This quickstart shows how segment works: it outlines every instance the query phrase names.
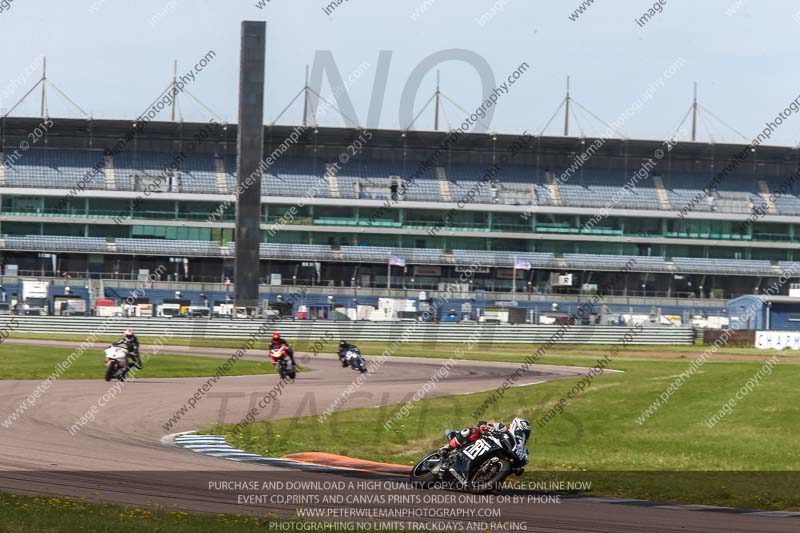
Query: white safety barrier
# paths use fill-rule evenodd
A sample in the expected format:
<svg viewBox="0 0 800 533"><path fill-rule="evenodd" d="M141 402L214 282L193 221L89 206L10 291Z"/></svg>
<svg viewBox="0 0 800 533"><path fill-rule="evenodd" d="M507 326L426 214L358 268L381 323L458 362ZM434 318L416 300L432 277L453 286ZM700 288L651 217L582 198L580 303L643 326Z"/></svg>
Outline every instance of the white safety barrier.
<svg viewBox="0 0 800 533"><path fill-rule="evenodd" d="M480 343L510 343L527 344L547 342L561 329L563 333L554 341L562 344L618 344L631 328L624 326L583 326L482 324ZM404 334L411 322L364 322L295 320L287 318L275 322L274 329L289 339L313 340L323 338L343 339L357 341L392 341ZM118 321L120 338L125 328L132 327L139 336L162 336L167 329L173 337L220 338L246 338L262 324L261 320L200 319L126 318ZM96 330L106 318L98 317L20 316L2 316L0 320L0 330L13 320L17 320L13 331L47 333L56 341L61 334L88 334ZM462 342L476 331L477 324L423 323L415 328L407 342ZM694 343L695 333L692 327L680 326L646 327L636 336L635 344L668 345Z"/></svg>
<svg viewBox="0 0 800 533"><path fill-rule="evenodd" d="M800 350L800 331L756 331L755 347L759 349L768 349L781 350L785 349Z"/></svg>

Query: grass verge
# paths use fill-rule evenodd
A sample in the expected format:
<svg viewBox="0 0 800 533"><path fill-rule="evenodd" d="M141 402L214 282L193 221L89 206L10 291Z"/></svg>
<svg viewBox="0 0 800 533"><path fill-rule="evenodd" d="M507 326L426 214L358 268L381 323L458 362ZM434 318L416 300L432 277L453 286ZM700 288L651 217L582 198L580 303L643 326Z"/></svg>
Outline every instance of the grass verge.
<svg viewBox="0 0 800 533"><path fill-rule="evenodd" d="M164 338L140 336L141 344L159 343L169 346L187 346L217 348L239 348L245 339L227 338L214 339L195 337L174 337ZM412 357L450 357L459 347L463 347L462 343L410 343L404 343L402 355ZM693 345L629 345L629 351L644 354L679 356L693 353L700 354L703 348L703 344L697 343ZM492 357L518 355L518 360L531 353L538 345L526 344L501 344L477 343L478 352L493 351ZM786 357L796 356L793 351L755 350L751 347L729 345L721 348L715 353L719 356L751 356L770 357L774 355ZM289 340L296 351L307 352L319 351L323 353L335 353L339 339L325 340ZM72 342L82 342L86 340L86 335L78 334L59 334L56 339L52 335L18 331L13 331L8 338L17 339L42 340ZM609 345L556 344L548 351L570 356L585 354L589 351L608 351ZM384 342L356 342L365 355L380 355L388 344ZM121 335L97 336L96 344L109 343L119 340ZM464 358L477 360L484 356L474 353ZM266 349L266 340L259 342L257 349ZM321 329L320 339L325 335Z"/></svg>
<svg viewBox="0 0 800 533"><path fill-rule="evenodd" d="M45 379L54 372L56 365L67 360L73 350L66 348L3 344L0 348L0 380ZM209 357L181 355L157 354L148 358L146 349L141 351L145 369L136 372L137 379L173 377L201 377L214 375L219 365L226 359ZM98 350L87 350L61 375L61 379L102 379L104 372L104 354ZM227 375L252 375L276 373L265 355L265 361L239 360Z"/></svg>
<svg viewBox="0 0 800 533"><path fill-rule="evenodd" d="M577 378L511 389L483 415L488 419L509 421L519 415L533 422L530 471L522 480L528 482L551 478L591 481L591 493L666 501L764 509L800 510L800 496L795 489L800 478L800 442L796 437L800 424L800 364L780 363L712 429L705 424L763 366L763 362L708 362L643 423L639 416L690 364L684 359L645 360L619 356L609 366L626 372L597 377L586 390L567 402L562 413L542 424L536 423L578 382ZM275 457L295 452L320 451L400 464L412 464L426 452L442 445L444 428L460 428L474 423L472 413L492 392L425 400L415 403L408 416L388 431L383 424L397 413L400 406L340 411L322 420L315 416L251 424L233 435L232 426L212 428L211 433L226 434L232 446ZM603 353L587 353L585 346L583 355L566 357L557 353L546 355L540 363L593 365ZM504 352L500 358L491 353L491 359L518 360L522 357Z"/></svg>

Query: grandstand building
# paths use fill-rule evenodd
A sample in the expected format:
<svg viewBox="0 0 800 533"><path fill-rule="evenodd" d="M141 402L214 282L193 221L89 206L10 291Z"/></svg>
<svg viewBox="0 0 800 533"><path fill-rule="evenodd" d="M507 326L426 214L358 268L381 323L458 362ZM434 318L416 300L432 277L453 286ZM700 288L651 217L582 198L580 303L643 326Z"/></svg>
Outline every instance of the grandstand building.
<svg viewBox="0 0 800 533"><path fill-rule="evenodd" d="M275 126L265 128L266 167L262 178L261 277L267 285L280 277L283 283L344 287L407 287L435 289L439 284L456 280L466 266L480 263L468 290L576 295L606 283L634 259L613 294L658 297L731 298L759 292L800 257L800 186L792 180L800 162L795 148L761 147L713 181L743 147L708 143L556 137L525 137L521 147L519 136L430 132ZM170 280L220 282L233 276L236 126L221 124L54 119L44 136L31 144L29 135L43 120L7 117L0 121L3 165L0 169L0 247L3 265L16 265L20 275L134 279L142 269L152 271L165 263ZM405 261L405 267L388 266L390 255ZM516 259L531 265L530 270L514 269Z"/></svg>

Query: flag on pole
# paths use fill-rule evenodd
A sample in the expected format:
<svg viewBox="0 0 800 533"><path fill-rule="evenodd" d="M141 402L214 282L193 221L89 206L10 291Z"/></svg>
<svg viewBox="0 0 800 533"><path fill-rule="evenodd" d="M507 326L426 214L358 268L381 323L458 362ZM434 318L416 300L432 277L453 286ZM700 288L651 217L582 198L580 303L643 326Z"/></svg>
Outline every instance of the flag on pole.
<svg viewBox="0 0 800 533"><path fill-rule="evenodd" d="M405 267L406 263L404 259L400 257L394 255L390 255L389 258L389 265L392 266Z"/></svg>
<svg viewBox="0 0 800 533"><path fill-rule="evenodd" d="M530 262L524 259L516 258L515 256L514 265L514 269L517 270L531 270L532 266Z"/></svg>

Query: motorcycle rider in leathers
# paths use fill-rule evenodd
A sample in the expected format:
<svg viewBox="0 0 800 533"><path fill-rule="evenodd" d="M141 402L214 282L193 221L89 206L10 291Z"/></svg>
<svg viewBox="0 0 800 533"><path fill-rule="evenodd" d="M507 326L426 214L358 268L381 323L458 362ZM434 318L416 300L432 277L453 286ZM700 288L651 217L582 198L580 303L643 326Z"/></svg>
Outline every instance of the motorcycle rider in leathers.
<svg viewBox="0 0 800 533"><path fill-rule="evenodd" d="M139 348L140 344L138 338L134 333L133 329L130 328L125 331L123 338L113 343L112 345L126 348L129 357L133 358L133 365L138 369L143 369L139 352Z"/></svg>
<svg viewBox="0 0 800 533"><path fill-rule="evenodd" d="M487 434L509 432L514 436L516 444L514 451L523 463L527 465L528 459L528 450L527 443L530 437L531 426L528 420L516 417L508 427L501 422L495 422L477 421L474 426L470 426L459 431L449 430L447 436L449 440L447 448L452 451L469 444L481 438Z"/></svg>
<svg viewBox="0 0 800 533"><path fill-rule="evenodd" d="M342 339L339 344L339 346L337 354L343 367L347 368L348 364L345 358L346 353L350 350L357 347L355 345L349 344L346 340Z"/></svg>
<svg viewBox="0 0 800 533"><path fill-rule="evenodd" d="M296 367L293 350L286 340L282 338L279 332L273 333L271 342L269 348L269 350L277 349L283 346L287 347L286 352L292 363L293 367L297 368ZM271 364L275 365L277 362L273 359Z"/></svg>

